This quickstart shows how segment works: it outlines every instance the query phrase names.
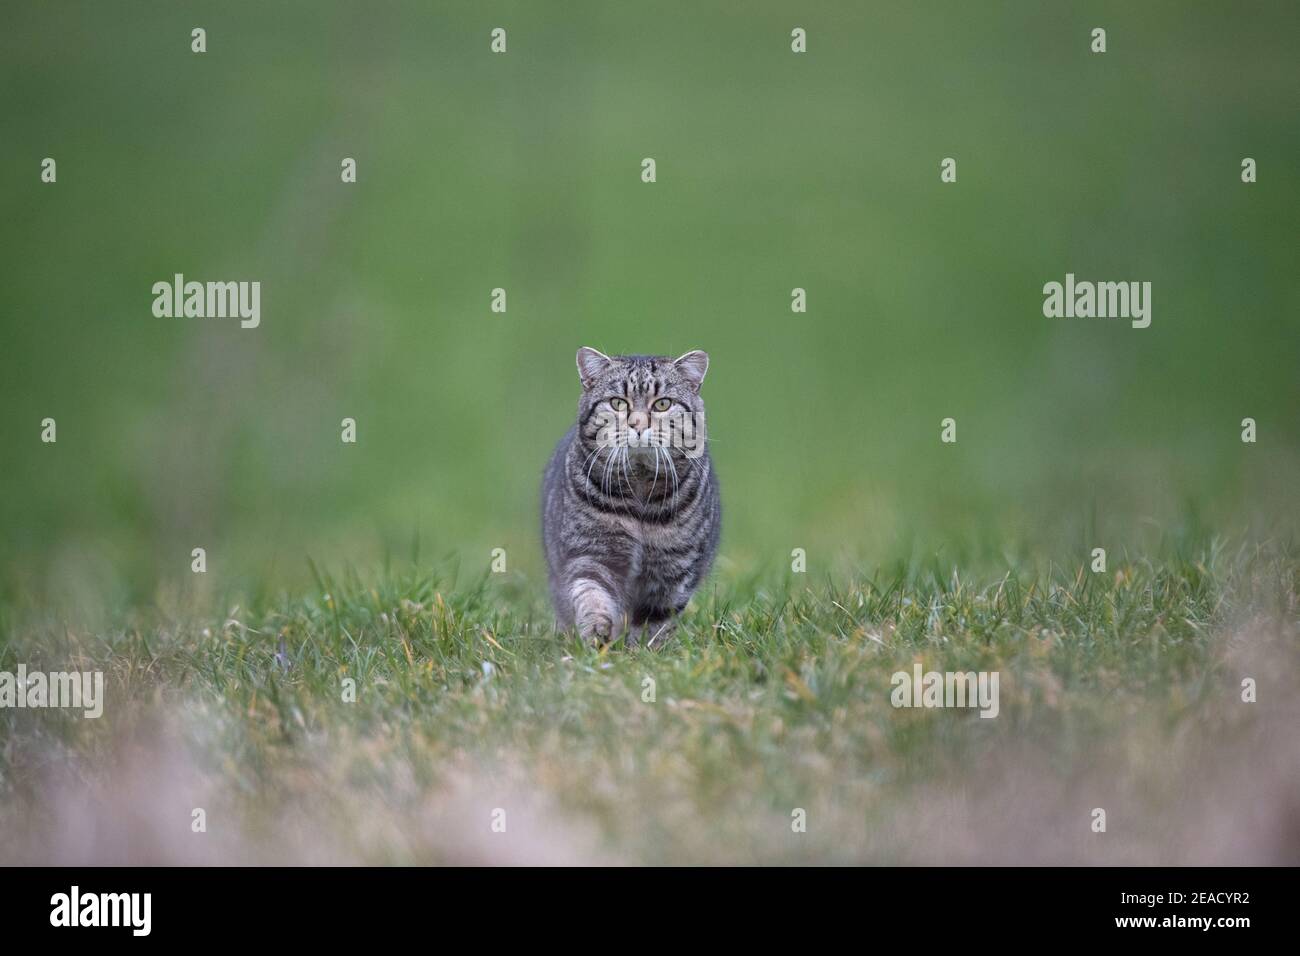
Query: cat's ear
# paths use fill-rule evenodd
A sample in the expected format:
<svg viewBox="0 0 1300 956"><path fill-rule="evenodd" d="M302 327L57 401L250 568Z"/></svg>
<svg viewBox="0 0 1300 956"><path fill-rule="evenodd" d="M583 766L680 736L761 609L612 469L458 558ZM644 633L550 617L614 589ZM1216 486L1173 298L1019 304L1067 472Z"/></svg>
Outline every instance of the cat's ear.
<svg viewBox="0 0 1300 956"><path fill-rule="evenodd" d="M701 386L708 368L709 362L708 354L701 350L693 350L684 354L674 361L674 366L682 375L694 391L698 392Z"/></svg>
<svg viewBox="0 0 1300 956"><path fill-rule="evenodd" d="M609 356L595 349L588 347L582 347L577 351L576 362L583 388L588 388L608 369L612 362Z"/></svg>

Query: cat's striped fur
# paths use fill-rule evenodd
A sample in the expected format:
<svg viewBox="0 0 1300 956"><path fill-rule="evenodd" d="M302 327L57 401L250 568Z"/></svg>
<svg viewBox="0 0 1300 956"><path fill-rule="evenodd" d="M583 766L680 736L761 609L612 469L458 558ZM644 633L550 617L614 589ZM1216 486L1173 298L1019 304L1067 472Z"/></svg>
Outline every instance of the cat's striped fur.
<svg viewBox="0 0 1300 956"><path fill-rule="evenodd" d="M542 491L543 538L558 626L574 628L588 641L607 642L626 632L629 644L644 639L653 646L660 646L672 633L675 615L683 609L710 567L719 541L721 515L718 485L707 449L701 388L709 357L697 350L675 359L649 356L609 356L585 347L576 356L583 389L576 424L560 441L545 472ZM673 428L694 423L696 430L686 441L673 440ZM624 427L609 429L612 420Z"/></svg>

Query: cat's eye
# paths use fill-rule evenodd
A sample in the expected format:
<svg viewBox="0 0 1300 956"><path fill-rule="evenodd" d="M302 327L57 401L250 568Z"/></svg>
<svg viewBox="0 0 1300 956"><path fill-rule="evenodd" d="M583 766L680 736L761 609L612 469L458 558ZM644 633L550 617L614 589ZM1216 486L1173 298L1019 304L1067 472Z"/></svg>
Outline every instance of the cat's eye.
<svg viewBox="0 0 1300 956"><path fill-rule="evenodd" d="M627 402L621 398L611 398L610 403L611 407L616 411L624 411L627 407Z"/></svg>
<svg viewBox="0 0 1300 956"><path fill-rule="evenodd" d="M659 398L653 405L653 410L660 412L665 412L670 408L672 403L670 399L666 398Z"/></svg>

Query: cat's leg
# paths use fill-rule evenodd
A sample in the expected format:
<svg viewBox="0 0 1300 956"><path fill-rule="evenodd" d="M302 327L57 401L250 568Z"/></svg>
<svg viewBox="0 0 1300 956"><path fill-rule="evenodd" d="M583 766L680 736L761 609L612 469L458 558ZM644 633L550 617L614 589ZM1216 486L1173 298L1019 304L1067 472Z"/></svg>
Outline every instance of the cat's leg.
<svg viewBox="0 0 1300 956"><path fill-rule="evenodd" d="M665 579L657 575L650 575L643 579L634 617L635 622L641 626L641 637L646 647L653 650L659 650L671 642L677 627L677 618L689 602L693 588L683 579Z"/></svg>
<svg viewBox="0 0 1300 956"><path fill-rule="evenodd" d="M652 623L639 618L631 623L625 638L625 645L629 648L636 648L640 646L647 646L661 626L663 622L659 621Z"/></svg>
<svg viewBox="0 0 1300 956"><path fill-rule="evenodd" d="M636 628L628 639L629 647L639 643L653 650L657 650L665 646L674 635L677 625L677 608L647 608L641 607L634 616Z"/></svg>
<svg viewBox="0 0 1300 956"><path fill-rule="evenodd" d="M573 608L575 623L581 637L592 644L609 643L627 628L627 610L626 583L633 544L625 534L606 533L600 542L602 546L599 559L586 552L573 555L566 564L565 573L568 595Z"/></svg>
<svg viewBox="0 0 1300 956"><path fill-rule="evenodd" d="M673 615L657 623L647 623L645 628L646 638L646 646L652 650L658 650L666 646L674 636L677 628L677 617Z"/></svg>
<svg viewBox="0 0 1300 956"><path fill-rule="evenodd" d="M570 580L569 595L574 611L574 620L580 636L586 641L596 645L609 642L623 622L623 615L617 600L605 583L592 577L579 577Z"/></svg>

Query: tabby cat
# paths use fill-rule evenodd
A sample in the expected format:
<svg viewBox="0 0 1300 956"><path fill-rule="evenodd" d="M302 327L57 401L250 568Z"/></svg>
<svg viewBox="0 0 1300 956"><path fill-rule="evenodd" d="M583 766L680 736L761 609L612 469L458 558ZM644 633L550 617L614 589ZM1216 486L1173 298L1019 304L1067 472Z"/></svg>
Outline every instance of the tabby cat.
<svg viewBox="0 0 1300 956"><path fill-rule="evenodd" d="M718 485L708 453L700 388L708 367L708 354L697 349L674 359L652 356L609 356L589 347L576 353L582 389L576 423L560 441L546 469L542 489L542 522L551 593L560 629L574 628L592 644L608 643L626 632L628 643L661 646L671 636L675 622L712 563L719 539L721 514Z"/></svg>

